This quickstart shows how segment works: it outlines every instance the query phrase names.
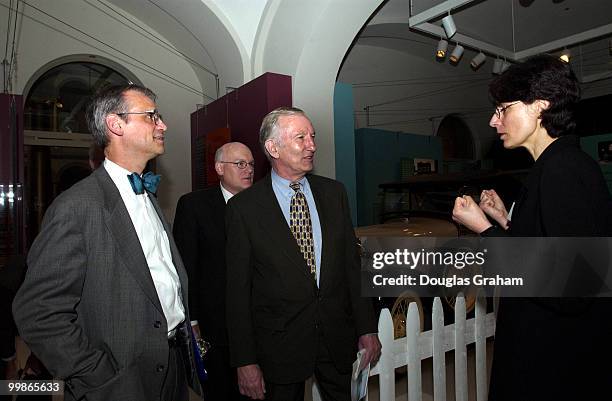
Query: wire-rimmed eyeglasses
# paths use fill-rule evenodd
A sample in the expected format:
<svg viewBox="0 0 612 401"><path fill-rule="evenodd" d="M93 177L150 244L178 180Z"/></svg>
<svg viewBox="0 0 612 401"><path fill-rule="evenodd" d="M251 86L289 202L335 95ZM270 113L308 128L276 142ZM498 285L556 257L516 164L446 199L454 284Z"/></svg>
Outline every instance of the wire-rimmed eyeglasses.
<svg viewBox="0 0 612 401"><path fill-rule="evenodd" d="M114 113L118 115L118 116L129 115L133 114L134 115L139 115L146 114L151 121L156 125L161 121L163 121L163 117L162 116L157 109L151 111L133 112Z"/></svg>
<svg viewBox="0 0 612 401"><path fill-rule="evenodd" d="M226 161L219 161L219 163L232 164L236 165L239 169L244 169L248 166L247 165L254 169L255 167L255 163L254 161L248 162L244 160L239 160L237 161L232 162Z"/></svg>
<svg viewBox="0 0 612 401"><path fill-rule="evenodd" d="M496 107L494 112L497 118L500 119L501 119L505 111L512 106L517 104L520 103L521 103L521 101L517 101L515 102L514 102L505 106L498 106Z"/></svg>

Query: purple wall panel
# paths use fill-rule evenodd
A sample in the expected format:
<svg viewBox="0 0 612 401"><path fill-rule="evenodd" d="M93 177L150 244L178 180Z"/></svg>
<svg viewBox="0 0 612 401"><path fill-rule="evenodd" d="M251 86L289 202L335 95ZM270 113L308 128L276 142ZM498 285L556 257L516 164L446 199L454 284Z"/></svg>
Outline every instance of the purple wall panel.
<svg viewBox="0 0 612 401"><path fill-rule="evenodd" d="M4 265L12 255L25 253L25 238L23 200L24 167L23 160L23 99L22 95L0 94L0 235L0 265Z"/></svg>
<svg viewBox="0 0 612 401"><path fill-rule="evenodd" d="M206 175L207 165L213 162L206 160L206 134L220 128L228 127L227 100L226 96L214 101L191 114L191 149L192 171L192 190L202 189L207 187L208 183Z"/></svg>
<svg viewBox="0 0 612 401"><path fill-rule="evenodd" d="M24 181L23 172L23 99L21 95L0 94L0 180L4 183L11 181L15 178L20 182ZM13 125L11 114L11 108L15 114Z"/></svg>
<svg viewBox="0 0 612 401"><path fill-rule="evenodd" d="M232 141L243 142L252 150L256 165L255 180L262 178L269 170L269 164L259 144L259 131L263 117L272 110L281 106L291 106L292 102L291 85L291 77L272 73L266 73L226 95L229 99L229 118L232 131Z"/></svg>
<svg viewBox="0 0 612 401"><path fill-rule="evenodd" d="M278 107L285 106L292 106L292 95L291 76L269 73L267 74L267 96L268 94L267 104L270 111Z"/></svg>
<svg viewBox="0 0 612 401"><path fill-rule="evenodd" d="M214 130L225 127L230 128L232 141L243 142L252 150L256 164L255 180L261 179L269 170L269 165L258 143L259 131L263 117L270 111L281 106L288 106L292 105L291 77L272 73L266 73L251 81L191 114L192 136L192 186L193 190L206 187L206 178L202 171L205 165L214 161L206 161L204 157L205 151L204 147L206 142L203 137Z"/></svg>

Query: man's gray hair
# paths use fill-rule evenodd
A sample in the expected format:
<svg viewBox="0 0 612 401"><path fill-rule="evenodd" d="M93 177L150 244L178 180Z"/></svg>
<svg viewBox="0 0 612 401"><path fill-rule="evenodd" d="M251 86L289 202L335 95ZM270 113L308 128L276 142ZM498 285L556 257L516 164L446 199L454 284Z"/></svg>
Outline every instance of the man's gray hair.
<svg viewBox="0 0 612 401"><path fill-rule="evenodd" d="M124 94L129 91L136 91L146 96L155 103L156 96L150 89L134 84L126 84L124 85L118 85L108 86L102 89L93 96L86 110L86 118L89 129L93 137L95 143L100 147L105 148L109 142L107 131L106 119L107 115L115 113L123 113L128 111L128 106L125 101ZM121 117L127 121L127 116Z"/></svg>
<svg viewBox="0 0 612 401"><path fill-rule="evenodd" d="M259 142L262 149L268 160L272 160L265 146L266 141L272 139L279 146L280 134L278 124L278 119L283 116L295 116L297 115L306 117L304 111L298 108L292 107L284 106L275 109L267 114L263 119L259 135Z"/></svg>
<svg viewBox="0 0 612 401"><path fill-rule="evenodd" d="M223 161L224 149L225 145L223 145L217 149L214 156L214 161L215 163Z"/></svg>

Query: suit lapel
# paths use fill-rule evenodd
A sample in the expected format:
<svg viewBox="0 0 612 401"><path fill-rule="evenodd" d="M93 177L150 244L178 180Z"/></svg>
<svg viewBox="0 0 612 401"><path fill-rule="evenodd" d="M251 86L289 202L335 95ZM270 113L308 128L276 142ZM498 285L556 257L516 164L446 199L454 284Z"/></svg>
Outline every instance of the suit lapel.
<svg viewBox="0 0 612 401"><path fill-rule="evenodd" d="M181 292L183 299L183 304L186 310L187 309L188 297L188 280L186 271L179 253L167 222L162 212L155 196L149 195L149 198L162 224L168 238L170 246L172 261L178 274L181 286Z"/></svg>
<svg viewBox="0 0 612 401"><path fill-rule="evenodd" d="M281 249L284 254L290 259L291 265L296 267L306 277L311 278L308 268L295 239L284 216L272 187L271 176L267 175L264 179L264 184L260 192L262 192L258 206L258 211L260 211L260 216L259 220L260 228L271 236L271 242L277 249Z"/></svg>
<svg viewBox="0 0 612 401"><path fill-rule="evenodd" d="M168 238L170 246L172 261L178 274L181 287L182 300L185 312L185 320L183 323L184 332L188 334L187 347L188 359L191 372L187 372L188 381L192 387L201 395L200 381L197 377L195 363L195 359L191 342L193 341L193 333L190 322L188 302L188 277L170 228L163 214L155 196L149 194L149 198L162 224Z"/></svg>
<svg viewBox="0 0 612 401"><path fill-rule="evenodd" d="M105 198L105 204L109 217L106 223L116 242L116 249L123 260L126 267L131 273L142 290L160 312L163 312L141 245L126 207L117 188L105 169L102 167L97 169L94 173L103 191Z"/></svg>
<svg viewBox="0 0 612 401"><path fill-rule="evenodd" d="M330 230L330 223L333 216L329 215L332 211L327 203L327 199L324 192L315 179L309 179L309 184L314 198L321 227L321 257L319 281L319 288L322 288L323 284L326 282L325 277L330 273L329 262L330 261L329 248L324 245L329 242Z"/></svg>
<svg viewBox="0 0 612 401"><path fill-rule="evenodd" d="M212 218L213 222L216 226L216 231L225 234L225 210L226 204L220 187L217 187L213 193L211 197L206 200L210 206L210 210L214 211Z"/></svg>

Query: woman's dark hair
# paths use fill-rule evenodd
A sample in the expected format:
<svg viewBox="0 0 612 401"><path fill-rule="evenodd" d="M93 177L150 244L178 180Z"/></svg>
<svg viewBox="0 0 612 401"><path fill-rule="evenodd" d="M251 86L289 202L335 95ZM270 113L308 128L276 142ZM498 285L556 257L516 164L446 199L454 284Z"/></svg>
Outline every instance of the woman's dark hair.
<svg viewBox="0 0 612 401"><path fill-rule="evenodd" d="M529 105L537 100L546 100L550 102L550 107L541 113L542 125L551 137L556 137L567 134L572 133L575 127L574 114L574 107L580 97L580 88L575 75L568 64L553 56L544 54L531 57L523 62L510 66L504 73L497 77L490 83L489 90L490 96L495 104L499 105L504 102L521 101Z"/></svg>

